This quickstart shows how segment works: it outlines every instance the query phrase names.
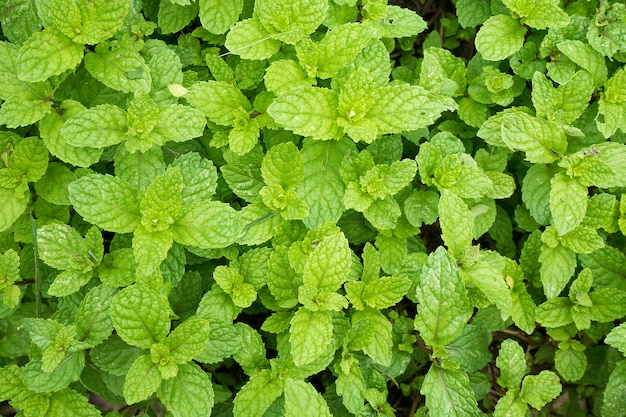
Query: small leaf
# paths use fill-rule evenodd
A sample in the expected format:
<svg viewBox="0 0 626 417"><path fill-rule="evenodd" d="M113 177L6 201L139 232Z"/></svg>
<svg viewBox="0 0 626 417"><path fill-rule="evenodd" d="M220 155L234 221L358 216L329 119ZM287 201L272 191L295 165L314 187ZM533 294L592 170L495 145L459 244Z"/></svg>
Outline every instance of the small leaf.
<svg viewBox="0 0 626 417"><path fill-rule="evenodd" d="M475 41L477 49L485 59L492 61L499 61L509 57L522 48L527 29L516 20L510 16L499 14L488 18L478 32Z"/></svg>
<svg viewBox="0 0 626 417"><path fill-rule="evenodd" d="M292 318L289 336L289 340L291 344L291 352L294 362L298 366L305 365L312 362L324 353L332 339L333 328L330 313L326 311L319 311L313 312L301 306Z"/></svg>
<svg viewBox="0 0 626 417"><path fill-rule="evenodd" d="M155 392L161 383L161 376L157 365L153 363L149 355L142 355L135 360L125 376L124 385L124 398L128 404L132 404L140 402L146 399Z"/></svg>
<svg viewBox="0 0 626 417"><path fill-rule="evenodd" d="M214 393L212 384L207 373L195 364L180 364L176 377L169 379L163 381L157 391L157 396L163 403L174 417L200 417L205 416L212 411L214 403Z"/></svg>
<svg viewBox="0 0 626 417"><path fill-rule="evenodd" d="M426 397L426 404L429 409L429 415L436 417L452 416L459 417L479 417L484 414L478 409L474 393L470 385L469 379L466 373L458 371L454 371L445 369L433 364L426 375L420 392Z"/></svg>
<svg viewBox="0 0 626 417"><path fill-rule="evenodd" d="M285 383L284 391L285 401L285 415L296 416L312 415L322 417L330 417L332 416L326 402L320 393L309 383L288 378Z"/></svg>
<svg viewBox="0 0 626 417"><path fill-rule="evenodd" d="M553 372L543 370L539 374L526 376L523 381L520 394L520 398L534 408L540 410L550 401L556 398L561 393L562 387L558 376Z"/></svg>
<svg viewBox="0 0 626 417"><path fill-rule="evenodd" d="M264 415L265 412L272 404L283 392L283 383L271 370L264 370L251 377L249 381L243 386L235 396L233 414L239 417L256 417Z"/></svg>
<svg viewBox="0 0 626 417"><path fill-rule="evenodd" d="M22 46L17 56L16 66L20 80L31 82L43 81L54 75L58 75L67 70L75 68L81 61L83 57L83 45L74 42L69 38L53 28L48 28L42 31L34 33Z"/></svg>

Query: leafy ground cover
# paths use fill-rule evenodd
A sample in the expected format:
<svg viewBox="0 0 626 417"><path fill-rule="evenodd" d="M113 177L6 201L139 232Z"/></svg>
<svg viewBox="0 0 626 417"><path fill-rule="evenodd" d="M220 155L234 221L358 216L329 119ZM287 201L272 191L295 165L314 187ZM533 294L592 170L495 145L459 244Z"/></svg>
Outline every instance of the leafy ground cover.
<svg viewBox="0 0 626 417"><path fill-rule="evenodd" d="M391 2L384 0L0 0L0 402L0 414L24 417L159 416L183 417L374 416L626 416L626 197L626 5L620 0L479 0Z"/></svg>

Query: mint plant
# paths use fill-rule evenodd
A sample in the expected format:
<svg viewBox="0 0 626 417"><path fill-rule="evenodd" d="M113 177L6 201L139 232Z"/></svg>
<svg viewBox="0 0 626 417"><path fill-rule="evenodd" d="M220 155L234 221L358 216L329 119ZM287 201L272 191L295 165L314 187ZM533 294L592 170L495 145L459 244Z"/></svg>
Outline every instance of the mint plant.
<svg viewBox="0 0 626 417"><path fill-rule="evenodd" d="M408 416L626 416L626 198L626 6L618 0L457 0L453 2L365 0L42 0L0 3L0 399L0 414L29 417L230 416Z"/></svg>

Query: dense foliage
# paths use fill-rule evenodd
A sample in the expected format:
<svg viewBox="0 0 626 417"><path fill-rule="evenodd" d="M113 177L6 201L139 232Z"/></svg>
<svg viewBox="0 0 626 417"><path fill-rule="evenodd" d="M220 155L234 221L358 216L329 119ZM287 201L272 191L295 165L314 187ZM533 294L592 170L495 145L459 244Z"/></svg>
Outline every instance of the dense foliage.
<svg viewBox="0 0 626 417"><path fill-rule="evenodd" d="M381 0L0 0L0 396L4 412L26 417L109 416L233 417L509 416L549 415L623 417L626 411L626 238L626 5L620 0L465 0L388 3Z"/></svg>

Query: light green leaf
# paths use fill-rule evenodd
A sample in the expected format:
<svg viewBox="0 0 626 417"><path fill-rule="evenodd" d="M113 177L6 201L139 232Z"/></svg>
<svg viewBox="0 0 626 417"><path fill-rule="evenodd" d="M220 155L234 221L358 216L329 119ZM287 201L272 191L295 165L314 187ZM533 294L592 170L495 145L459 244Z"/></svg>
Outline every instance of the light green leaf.
<svg viewBox="0 0 626 417"><path fill-rule="evenodd" d="M500 369L500 375L498 378L498 382L500 385L509 389L519 389L523 377L527 374L530 369L527 367L525 355L523 350L519 343L512 339L506 339L502 342L496 362L496 366Z"/></svg>
<svg viewBox="0 0 626 417"><path fill-rule="evenodd" d="M110 175L88 174L69 185L69 196L75 210L87 221L104 229L118 233L125 233L132 232L140 223L139 203L136 190L123 181Z"/></svg>
<svg viewBox="0 0 626 417"><path fill-rule="evenodd" d="M2 105L0 109L0 125L5 125L9 128L13 128L31 125L37 122L50 113L52 102L48 97L42 97L31 92L26 92L15 96L9 97Z"/></svg>
<svg viewBox="0 0 626 417"><path fill-rule="evenodd" d="M388 319L378 310L370 308L365 308L364 310L355 312L352 316L352 328L360 330L358 339L352 341L350 347L361 350L375 362L384 366L390 366L392 359L392 347L393 343L392 336L392 326ZM355 343L357 346L351 346Z"/></svg>
<svg viewBox="0 0 626 417"><path fill-rule="evenodd" d="M282 43L278 40L273 38L267 30L263 26L259 18L251 18L249 19L241 20L231 27L226 37L225 46L231 53L238 55L243 59L260 60L267 59L279 51Z"/></svg>
<svg viewBox="0 0 626 417"><path fill-rule="evenodd" d="M218 81L210 81L195 83L190 90L184 97L191 105L199 110L211 121L219 125L226 126L233 126L235 121L235 114L241 107L246 111L252 110L250 104L241 91L229 83Z"/></svg>
<svg viewBox="0 0 626 417"><path fill-rule="evenodd" d="M584 375L588 365L587 357L585 353L585 346L577 340L572 340L559 343L559 348L555 353L555 368L565 382L574 382L580 380Z"/></svg>
<svg viewBox="0 0 626 417"><path fill-rule="evenodd" d="M268 108L268 114L286 129L303 136L310 136L316 139L340 139L341 131L336 121L338 116L337 112L338 100L337 94L333 91L325 88L311 87L298 87L284 92L277 97Z"/></svg>
<svg viewBox="0 0 626 417"><path fill-rule="evenodd" d="M550 181L551 188L550 195L550 209L553 220L552 224L555 226L560 236L572 231L583 221L586 212L588 192L587 187L583 186L576 178L569 177L565 173L559 172Z"/></svg>
<svg viewBox="0 0 626 417"><path fill-rule="evenodd" d="M328 0L310 0L306 1L298 0L287 1L279 0L264 0L262 7L255 7L255 14L259 19L264 28L276 39L288 44L294 44L299 40L313 33L324 20L328 9Z"/></svg>
<svg viewBox="0 0 626 417"><path fill-rule="evenodd" d="M132 404L140 402L146 399L155 392L161 383L161 376L157 365L153 363L149 355L142 355L135 360L125 376L124 385L124 398L128 404Z"/></svg>
<svg viewBox="0 0 626 417"><path fill-rule="evenodd" d="M309 207L309 216L302 220L311 231L326 222L336 223L344 212L343 197L345 187L339 172L341 162L346 155L355 149L353 142L347 139L336 141L322 142L313 140L305 141L301 152L302 156L304 172L304 179L298 188L298 193Z"/></svg>
<svg viewBox="0 0 626 417"><path fill-rule="evenodd" d="M465 252L472 244L474 225L474 218L470 210L462 199L451 192L444 189L439 200L438 210L442 232L442 237L452 256L458 260L462 259Z"/></svg>
<svg viewBox="0 0 626 417"><path fill-rule="evenodd" d="M520 398L534 408L540 410L550 401L556 398L561 393L562 387L558 376L553 372L545 370L536 375L530 375L525 377L522 383L522 387L520 393Z"/></svg>
<svg viewBox="0 0 626 417"><path fill-rule="evenodd" d="M164 145L168 142L184 142L202 135L206 126L206 120L202 113L198 110L188 106L178 105L165 106L160 108L158 119L151 132L151 136L155 144L160 145Z"/></svg>
<svg viewBox="0 0 626 417"><path fill-rule="evenodd" d="M464 28L477 26L484 23L491 15L491 11L489 3L485 0L458 0L455 6L459 24Z"/></svg>
<svg viewBox="0 0 626 417"><path fill-rule="evenodd" d="M289 339L291 346L291 353L296 366L306 365L318 358L325 352L332 339L333 330L331 314L327 311L310 311L304 307L300 307L291 320Z"/></svg>
<svg viewBox="0 0 626 417"><path fill-rule="evenodd" d="M275 146L268 150L263 160L261 167L261 174L266 184L270 185L277 184L286 190L298 186L302 181L304 177L304 170L302 157L297 147L291 142L286 142Z"/></svg>
<svg viewBox="0 0 626 417"><path fill-rule="evenodd" d="M444 111L457 109L457 105L451 98L437 97L422 87L415 85L394 84L389 86L376 89L376 102L366 114L366 118L374 121L378 127L380 133L400 133L419 129L433 124L441 115Z"/></svg>
<svg viewBox="0 0 626 417"><path fill-rule="evenodd" d="M136 285L132 285L124 289L114 296L111 306L110 315L118 335L129 344L147 349L153 344L165 339L170 329L170 321L169 316L170 308L167 299L159 293L147 287Z"/></svg>
<svg viewBox="0 0 626 417"><path fill-rule="evenodd" d="M521 0L504 0L503 3L514 13L521 18L522 23L536 29L545 29L549 28L558 29L566 26L569 22L569 17L567 13L560 8L558 0L538 0L531 3Z"/></svg>
<svg viewBox="0 0 626 417"><path fill-rule="evenodd" d="M183 178L180 168L174 167L169 169L164 173L155 178L151 185L147 188L140 203L140 209L142 217L141 221L144 228L148 231L154 232L166 230L174 221L180 213L182 206L182 200Z"/></svg>
<svg viewBox="0 0 626 417"><path fill-rule="evenodd" d="M127 119L126 112L118 107L110 104L102 104L79 112L70 117L63 125L60 132L67 144L77 147L99 148L103 148L121 143L127 139Z"/></svg>
<svg viewBox="0 0 626 417"><path fill-rule="evenodd" d="M211 33L216 34L223 34L236 23L243 8L243 0L236 0L228 2L222 2L218 0L199 0L199 15L202 26Z"/></svg>
<svg viewBox="0 0 626 417"><path fill-rule="evenodd" d="M512 300L510 290L501 272L495 266L484 260L480 260L473 265L466 267L464 266L461 271L463 275L469 278L469 282L478 287L483 294L493 303L497 306L503 319L507 318L511 315Z"/></svg>
<svg viewBox="0 0 626 417"><path fill-rule="evenodd" d="M338 375L336 382L336 392L341 398L343 405L351 412L356 415L362 407L364 402L364 397L366 390L366 384L357 361L344 360L335 366L335 370Z"/></svg>
<svg viewBox="0 0 626 417"><path fill-rule="evenodd" d="M492 61L499 61L509 57L522 48L527 29L516 20L510 16L499 14L494 16L489 17L477 33L475 43L477 49L485 59Z"/></svg>
<svg viewBox="0 0 626 417"><path fill-rule="evenodd" d="M233 414L239 417L256 417L264 415L265 412L272 404L283 392L283 382L271 370L264 370L251 377L249 381L239 390L234 400L234 405Z"/></svg>
<svg viewBox="0 0 626 417"><path fill-rule="evenodd" d="M184 364L179 366L177 376L163 381L157 391L157 396L163 403L167 407L168 413L175 417L200 417L205 416L212 411L214 403L214 393L212 384L208 374L194 363Z"/></svg>
<svg viewBox="0 0 626 417"><path fill-rule="evenodd" d="M403 211L409 223L416 227L421 227L422 223L427 224L433 224L439 216L438 212L439 196L435 191L429 190L414 190L410 196L404 201L404 209Z"/></svg>
<svg viewBox="0 0 626 417"><path fill-rule="evenodd" d="M382 25L382 37L391 38L398 38L414 36L422 32L427 28L427 24L420 15L410 9L392 5L387 5L387 14L383 20Z"/></svg>
<svg viewBox="0 0 626 417"><path fill-rule="evenodd" d="M146 229L143 225L139 225L134 232L132 242L133 252L137 266L136 271L137 275L137 279L153 277L161 264L166 258L173 241L172 232L166 229L152 231Z"/></svg>
<svg viewBox="0 0 626 417"><path fill-rule="evenodd" d="M578 226L573 230L560 237L561 244L566 247L579 254L587 254L592 253L604 247L605 245L604 239L600 236L595 228L584 226Z"/></svg>
<svg viewBox="0 0 626 417"><path fill-rule="evenodd" d="M348 241L342 233L338 233L322 239L312 251L304 264L303 281L304 285L312 287L321 290L336 291L347 278L350 269L352 252L349 247Z"/></svg>
<svg viewBox="0 0 626 417"><path fill-rule="evenodd" d="M315 52L316 56L317 76L323 79L332 78L342 69L352 62L361 51L368 45L371 40L379 38L378 29L373 25L352 22L340 25L327 32L323 39L316 45ZM302 64L302 58L301 64L311 76L308 68Z"/></svg>
<svg viewBox="0 0 626 417"><path fill-rule="evenodd" d="M130 4L124 0L116 0L112 1L104 0L89 1L85 0L75 2L67 0L49 0L49 10L50 18L55 28L78 44L87 44L94 45L113 36L117 30L121 27L128 12Z"/></svg>
<svg viewBox="0 0 626 417"><path fill-rule="evenodd" d="M297 416L312 415L322 417L330 417L332 416L326 402L320 393L309 383L289 378L285 381L284 393L285 401L285 415L292 416Z"/></svg>
<svg viewBox="0 0 626 417"><path fill-rule="evenodd" d="M488 330L481 328L476 324L470 324L465 326L460 336L453 342L444 347L449 354L447 359L455 362L459 364L459 370L471 373L484 368L492 359L492 355L489 349L492 337Z"/></svg>
<svg viewBox="0 0 626 417"><path fill-rule="evenodd" d="M618 326L612 329L607 335L605 339L605 343L617 349L624 354L626 354L626 324L623 323Z"/></svg>
<svg viewBox="0 0 626 417"><path fill-rule="evenodd" d="M604 392L602 408L602 416L607 417L623 417L626 409L626 398L623 394L623 388L626 383L626 361L622 360L616 364L616 366L610 375Z"/></svg>
<svg viewBox="0 0 626 417"><path fill-rule="evenodd" d="M608 288L601 289L598 289L590 293L589 296L593 305L590 309L591 319L600 322L610 322L626 315L626 291Z"/></svg>
<svg viewBox="0 0 626 417"><path fill-rule="evenodd" d="M110 336L113 330L113 324L109 312L114 292L114 288L103 285L101 285L91 289L83 299L80 304L77 311L75 320L77 332L77 339L89 343L92 347L101 343Z"/></svg>
<svg viewBox="0 0 626 417"><path fill-rule="evenodd" d="M543 243L539 257L539 261L541 264L540 271L541 281L543 285L546 296L550 299L558 296L565 287L573 275L577 264L576 259L576 254L565 246L559 245L553 248Z"/></svg>
<svg viewBox="0 0 626 417"><path fill-rule="evenodd" d="M424 265L420 278L420 283L417 289L418 313L415 322L415 327L428 346L443 346L455 340L459 335L473 311L467 296L460 273L455 261L445 249L440 247L428 256L428 262Z"/></svg>
<svg viewBox="0 0 626 417"><path fill-rule="evenodd" d="M244 222L239 213L227 204L215 201L206 201L183 206L181 210L181 214L170 227L172 233L175 241L184 245L193 246L206 249L215 248L222 248L228 246L236 241L244 225Z"/></svg>
<svg viewBox="0 0 626 417"><path fill-rule="evenodd" d="M198 2L191 3L183 5L167 0L160 0L158 9L157 20L158 26L163 34L168 34L177 32L182 30L198 16Z"/></svg>
<svg viewBox="0 0 626 417"><path fill-rule="evenodd" d="M149 68L141 55L129 46L118 41L108 41L98 43L95 48L94 52L90 52L85 55L84 62L85 67L92 76L107 86L115 90L127 93L139 91L150 91L152 82Z"/></svg>
<svg viewBox="0 0 626 417"><path fill-rule="evenodd" d="M61 224L49 224L37 229L39 251L39 255L42 260L49 265L57 269L63 270L76 269L85 272L91 270L96 260L91 258L81 235L69 225Z"/></svg>
<svg viewBox="0 0 626 417"><path fill-rule="evenodd" d="M42 368L42 361L38 360L31 360L27 365L23 367L23 378L27 389L39 393L51 393L65 388L73 382L78 380L85 364L85 357L84 352L68 353L58 366L53 370L49 372L45 372Z"/></svg>
<svg viewBox="0 0 626 417"><path fill-rule="evenodd" d="M83 57L83 45L75 43L69 38L53 28L48 28L40 32L35 33L23 44L18 53L16 64L19 79L23 81L32 82L43 81L54 75L58 75L67 70L75 68L81 61Z"/></svg>
<svg viewBox="0 0 626 417"><path fill-rule="evenodd" d="M369 282L363 290L361 296L364 302L371 307L380 310L391 307L398 303L406 294L413 282L405 278L387 277L383 277Z"/></svg>
<svg viewBox="0 0 626 417"><path fill-rule="evenodd" d="M608 76L608 72L604 56L597 51L589 44L576 40L568 40L560 41L557 45L558 50L579 66L587 71L593 78L595 86L598 88L606 82Z"/></svg>
<svg viewBox="0 0 626 417"><path fill-rule="evenodd" d="M501 137L505 144L512 150L525 152L527 160L535 164L550 163L558 159L567 150L567 140L563 131L556 123L543 119L529 115L521 111L517 111L504 114L501 129Z"/></svg>
<svg viewBox="0 0 626 417"><path fill-rule="evenodd" d="M458 417L479 417L484 415L478 408L473 390L470 385L469 377L463 372L445 369L433 364L426 375L420 391L426 398L426 404L429 410L429 415L435 417L453 416Z"/></svg>
<svg viewBox="0 0 626 417"><path fill-rule="evenodd" d="M279 60L271 63L265 72L264 81L267 90L277 95L292 88L312 86L315 82L315 80L309 77L301 66L297 62L290 60Z"/></svg>
<svg viewBox="0 0 626 417"><path fill-rule="evenodd" d="M97 417L101 416L100 411L95 408L95 406L88 402L87 397L69 388L65 388L52 394L49 399L49 404L46 412L45 413L46 417L63 417L69 415L80 417Z"/></svg>
<svg viewBox="0 0 626 417"><path fill-rule="evenodd" d="M536 312L536 321L545 327L553 328L567 325L573 322L571 311L573 304L568 298L562 297L555 298L552 298L538 306Z"/></svg>
<svg viewBox="0 0 626 417"><path fill-rule="evenodd" d="M550 223L551 217L549 198L551 189L550 184L551 177L547 166L542 164L534 164L527 172L523 180L521 189L523 202L533 218L540 224L546 225Z"/></svg>

